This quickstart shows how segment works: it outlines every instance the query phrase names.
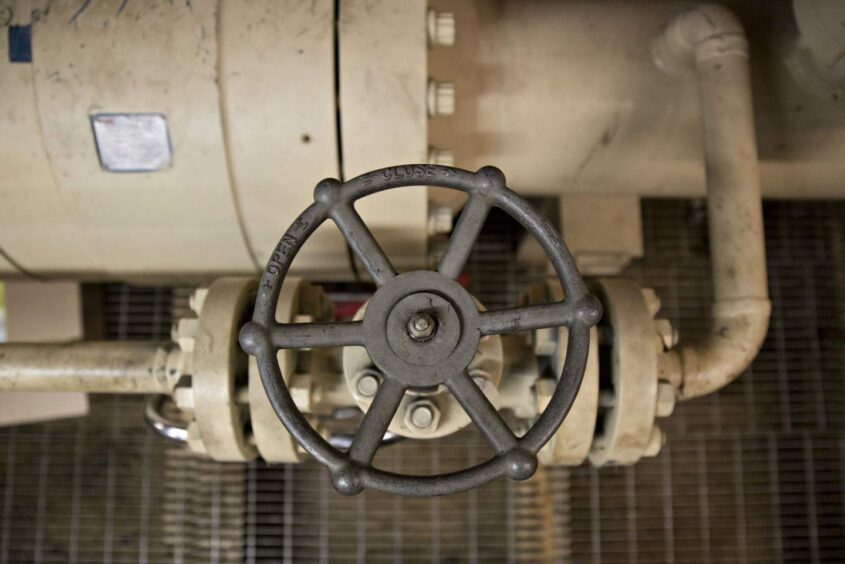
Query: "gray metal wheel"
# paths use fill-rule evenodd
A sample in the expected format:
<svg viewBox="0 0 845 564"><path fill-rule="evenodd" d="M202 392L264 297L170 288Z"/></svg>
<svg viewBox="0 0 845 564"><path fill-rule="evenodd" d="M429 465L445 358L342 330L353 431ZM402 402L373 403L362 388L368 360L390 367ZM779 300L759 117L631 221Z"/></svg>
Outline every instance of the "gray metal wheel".
<svg viewBox="0 0 845 564"><path fill-rule="evenodd" d="M315 200L282 236L262 275L252 320L240 331L240 343L246 353L255 356L271 405L286 428L307 452L330 469L335 488L343 494L356 494L366 488L404 495L445 495L477 487L499 477L526 480L537 470L537 453L561 425L577 394L587 359L590 327L601 317L601 304L587 291L572 258L555 229L529 203L508 188L502 171L488 166L475 172L435 165L406 165L376 170L343 183L333 179L322 180L315 189ZM382 438L407 388L446 384L497 454L483 463L453 473L429 476L402 475L377 469L371 464ZM334 448L313 429L299 411L285 385L276 356L278 349L323 347L364 346L385 376L347 452ZM557 387L547 407L527 433L517 438L466 372L482 335L503 334L559 326L569 327L567 355ZM564 290L564 301L480 313L468 292L456 282L491 207L503 209L536 237L550 259ZM310 235L327 219L333 220L378 287L367 308L363 321L328 323L278 323L274 315L282 283L295 256ZM416 271L398 274L352 205L357 199L391 188L421 185L441 186L466 192L469 197L436 271Z"/></svg>

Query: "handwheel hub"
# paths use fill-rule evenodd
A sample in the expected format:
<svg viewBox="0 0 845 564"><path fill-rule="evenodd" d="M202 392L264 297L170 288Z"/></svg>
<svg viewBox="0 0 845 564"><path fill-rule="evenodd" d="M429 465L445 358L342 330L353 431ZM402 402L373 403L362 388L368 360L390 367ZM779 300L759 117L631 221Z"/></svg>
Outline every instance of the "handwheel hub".
<svg viewBox="0 0 845 564"><path fill-rule="evenodd" d="M364 329L371 358L383 372L411 387L427 387L439 385L468 366L478 345L477 308L469 293L453 280L432 271L415 271L399 275L379 289L368 304L364 318Z"/></svg>

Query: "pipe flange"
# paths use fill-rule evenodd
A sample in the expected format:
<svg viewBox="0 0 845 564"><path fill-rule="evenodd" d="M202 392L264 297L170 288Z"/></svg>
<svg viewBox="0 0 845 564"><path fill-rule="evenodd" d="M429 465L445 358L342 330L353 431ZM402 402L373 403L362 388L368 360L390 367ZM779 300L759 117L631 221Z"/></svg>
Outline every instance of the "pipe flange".
<svg viewBox="0 0 845 564"><path fill-rule="evenodd" d="M264 389L255 358L250 357L248 372L248 392L252 430L258 451L264 460L275 463L293 463L302 461L306 454L293 438L276 415ZM313 321L326 321L332 319L332 305L323 290L297 277L288 277L279 298L276 310L276 319L282 322L289 323L306 318ZM296 372L298 350L286 349L278 352L278 359L283 368L285 383L291 390L297 404L303 411L310 411L310 402L311 378L307 375L302 375L306 380L303 387L293 380ZM302 399L296 397L300 391L309 397ZM307 370L308 374L318 371ZM314 420L309 417L311 423L316 424Z"/></svg>
<svg viewBox="0 0 845 564"><path fill-rule="evenodd" d="M663 351L664 343L656 330L653 316L660 307L655 307L654 299L646 299L654 292L643 293L637 283L626 279L598 279L593 288L605 307L604 325L609 326L608 341L600 343L600 347L608 347L610 354L601 356L611 361L599 369L609 374L610 388L600 390L600 401L598 432L593 442L589 457L592 464L599 466L610 464L633 464L646 454L656 454L654 434L660 432L654 424L658 403L658 357Z"/></svg>
<svg viewBox="0 0 845 564"><path fill-rule="evenodd" d="M248 406L238 400L239 383L246 379L247 359L241 352L234 337L247 316L254 299L257 283L255 279L230 277L216 280L207 290L201 290L194 294L191 305L198 317L194 320L184 319L179 322L177 330L180 346L189 356L186 365L191 376L189 389L184 381L173 393L180 408L193 408L193 419L188 428L188 442L192 449L205 454L218 461L247 461L255 459L258 453L245 431L249 417Z"/></svg>
<svg viewBox="0 0 845 564"><path fill-rule="evenodd" d="M590 348L582 384L570 411L570 416L564 421L551 439L538 454L539 461L545 465L557 465L576 466L584 462L588 457L594 437L598 407L599 374L597 329L592 327L590 337ZM553 374L558 374L566 357L568 338L568 331L566 327L537 330L531 334L531 345L536 355L549 357ZM550 279L527 290L521 298L521 302L526 305L563 300L563 291L558 280ZM542 377L534 384L534 392L536 408L538 414L545 409L555 389L556 381Z"/></svg>

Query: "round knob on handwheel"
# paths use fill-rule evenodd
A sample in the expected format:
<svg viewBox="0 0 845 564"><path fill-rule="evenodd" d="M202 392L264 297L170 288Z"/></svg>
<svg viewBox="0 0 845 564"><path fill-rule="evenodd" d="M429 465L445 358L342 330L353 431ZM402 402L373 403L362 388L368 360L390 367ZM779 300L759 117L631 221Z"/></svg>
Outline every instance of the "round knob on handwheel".
<svg viewBox="0 0 845 564"><path fill-rule="evenodd" d="M336 490L351 495L368 488L404 495L444 495L477 487L499 477L527 480L537 468L537 453L562 423L578 391L587 359L590 327L598 322L602 312L599 302L588 293L571 256L555 229L530 204L506 186L504 174L492 166L475 172L435 165L404 165L370 172L344 183L331 179L320 182L315 190L315 202L300 215L281 238L262 276L252 320L241 329L240 342L245 352L256 357L262 380L273 408L284 425L305 450L330 469ZM371 461L406 392L443 385L451 392L492 447L496 455L481 464L449 474L429 476L402 475L377 469ZM569 328L567 354L558 384L543 413L523 436L517 438L468 372L481 337L563 326ZM383 377L358 383L374 397L347 453L334 448L313 429L297 408L285 384L275 355L279 349L322 347L364 346ZM498 207L513 217L536 238L548 256L562 284L565 298L559 302L481 312L472 297L457 281L491 207ZM310 235L328 219L335 223L378 287L366 309L363 320L332 323L278 323L274 316L280 289L293 259ZM466 192L469 197L436 271L420 270L398 274L353 206L357 199L389 189L414 185L439 186ZM409 416L413 425L425 427L436 424L437 411L422 401Z"/></svg>

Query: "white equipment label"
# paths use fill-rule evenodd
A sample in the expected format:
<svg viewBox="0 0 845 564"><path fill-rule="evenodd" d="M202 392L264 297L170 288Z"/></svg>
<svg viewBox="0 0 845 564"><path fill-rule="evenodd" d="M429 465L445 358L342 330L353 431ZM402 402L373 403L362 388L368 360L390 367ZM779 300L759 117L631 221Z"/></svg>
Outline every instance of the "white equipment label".
<svg viewBox="0 0 845 564"><path fill-rule="evenodd" d="M166 120L163 114L147 113L119 114L110 113L91 115L91 121L101 165L105 170L112 172L153 172L169 166L172 155Z"/></svg>

